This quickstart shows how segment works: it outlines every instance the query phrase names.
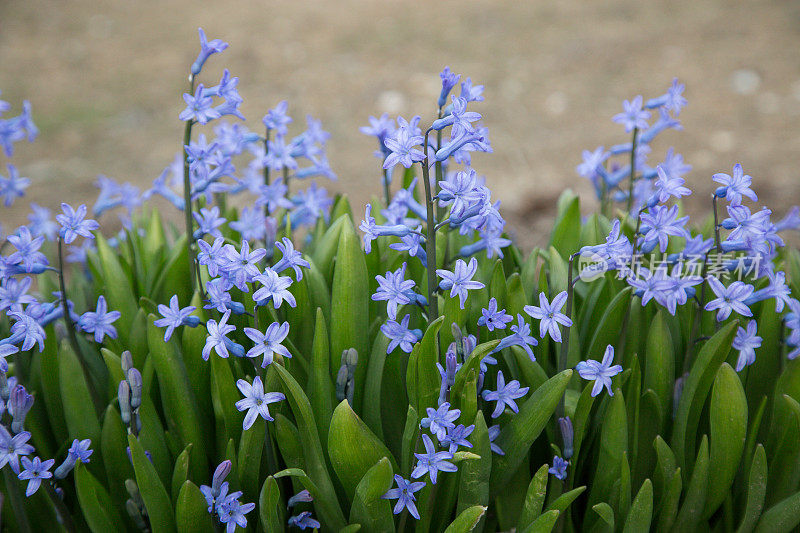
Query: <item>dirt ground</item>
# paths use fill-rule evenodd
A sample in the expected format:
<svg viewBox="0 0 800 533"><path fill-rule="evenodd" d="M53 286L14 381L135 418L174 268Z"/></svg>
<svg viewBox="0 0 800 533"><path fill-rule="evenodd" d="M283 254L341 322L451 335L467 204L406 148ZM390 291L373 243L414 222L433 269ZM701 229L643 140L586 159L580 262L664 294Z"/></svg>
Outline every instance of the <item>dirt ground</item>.
<svg viewBox="0 0 800 533"><path fill-rule="evenodd" d="M582 150L624 142L627 136L609 118L621 110L621 101L642 93L646 98L661 95L675 75L685 83L689 105L681 115L684 132L668 132L654 144L653 165L673 145L694 168L687 180L697 192L694 209L712 189L711 173L729 170L738 161L752 177L761 201L781 214L800 199L800 1L611 0L394 2L345 0L326 2L251 1L203 3L180 0L121 2L102 0L3 0L0 6L0 91L16 110L24 97L30 100L42 135L34 145L19 144L13 161L32 182L27 199L55 209L61 201L92 203L96 194L92 184L99 173L146 187L179 150L182 125L178 119L189 66L198 51L197 26L232 45L225 53L210 60L203 75L214 82L226 66L239 78L247 124L257 129L266 110L286 98L298 123L310 112L330 131L329 158L340 179L334 189L348 191L357 208L380 190L374 140L359 133L357 127L384 111L431 120L439 87L438 73L445 64L485 86L486 101L475 106L489 128L494 154L477 156L473 165L486 177L523 244L543 242L555 199L564 187L573 187L586 199L585 212L595 205L588 184L574 172ZM25 219L27 200L0 211L0 221L6 228ZM0 154L0 173L5 173L5 158Z"/></svg>

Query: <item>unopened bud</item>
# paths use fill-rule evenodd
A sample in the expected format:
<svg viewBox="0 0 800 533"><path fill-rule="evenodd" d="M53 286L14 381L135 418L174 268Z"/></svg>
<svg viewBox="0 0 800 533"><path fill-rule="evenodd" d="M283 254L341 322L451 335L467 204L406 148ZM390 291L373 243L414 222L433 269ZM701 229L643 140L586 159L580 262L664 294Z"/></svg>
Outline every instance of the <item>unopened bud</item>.
<svg viewBox="0 0 800 533"><path fill-rule="evenodd" d="M574 451L573 446L574 432L572 423L569 417L558 418L558 421L561 432L563 443L563 454L565 459L568 460L572 457Z"/></svg>
<svg viewBox="0 0 800 533"><path fill-rule="evenodd" d="M129 425L131 420L130 390L128 382L124 380L120 382L118 390L118 399L122 421L127 425Z"/></svg>
<svg viewBox="0 0 800 533"><path fill-rule="evenodd" d="M142 389L143 383L142 376L139 370L135 368L130 368L127 372L127 379L130 389L131 396L130 401L130 405L133 410L138 409L141 404L142 398Z"/></svg>
<svg viewBox="0 0 800 533"><path fill-rule="evenodd" d="M133 368L133 361L131 352L129 350L125 350L121 356L121 366L124 373L127 374L130 369Z"/></svg>

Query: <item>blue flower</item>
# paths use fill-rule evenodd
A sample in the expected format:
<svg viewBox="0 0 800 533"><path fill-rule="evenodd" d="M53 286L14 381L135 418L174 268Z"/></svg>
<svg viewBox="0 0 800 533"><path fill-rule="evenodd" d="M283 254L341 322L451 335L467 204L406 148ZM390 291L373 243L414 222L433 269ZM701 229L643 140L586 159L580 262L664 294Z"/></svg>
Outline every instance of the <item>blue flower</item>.
<svg viewBox="0 0 800 533"><path fill-rule="evenodd" d="M256 206L266 206L271 214L279 208L287 209L293 206L292 202L285 197L288 191L287 186L283 183L283 178L279 177L269 185L260 184L259 195L255 203ZM259 180L264 178L260 175L258 175Z"/></svg>
<svg viewBox="0 0 800 533"><path fill-rule="evenodd" d="M494 410L491 416L495 418L499 417L503 412L506 405L516 414L518 410L515 400L524 396L528 391L530 387L520 387L519 381L513 380L506 385L502 371L498 371L497 378L497 391L484 390L481 395L487 402L492 401L497 402Z"/></svg>
<svg viewBox="0 0 800 533"><path fill-rule="evenodd" d="M748 317L754 316L745 301L754 291L753 286L739 281L735 281L727 288L716 278L712 276L707 278L710 287L717 297L705 305L704 309L708 311L717 309L717 321L721 322L728 318L733 311L743 316Z"/></svg>
<svg viewBox="0 0 800 533"><path fill-rule="evenodd" d="M278 135L285 136L288 132L287 125L293 121L291 117L287 115L288 103L286 100L280 102L275 108L269 110L262 120L263 123L267 129L276 130Z"/></svg>
<svg viewBox="0 0 800 533"><path fill-rule="evenodd" d="M266 368L273 360L273 354L277 353L282 356L288 358L292 357L288 349L281 344L288 334L290 327L288 321L281 324L275 322L269 325L265 333L253 328L244 328L245 333L256 345L246 353L247 357L253 358L263 354L262 368Z"/></svg>
<svg viewBox="0 0 800 533"><path fill-rule="evenodd" d="M447 175L446 179L438 182L441 191L437 194L438 204L443 207L452 205L450 216L460 216L469 208L477 204L482 204L484 196L477 183L477 175L476 171L471 169Z"/></svg>
<svg viewBox="0 0 800 533"><path fill-rule="evenodd" d="M198 225L198 229L193 233L193 238L197 240L208 234L215 238L222 237L219 227L228 221L224 218L219 216L220 212L218 206L214 206L210 208L203 208L198 212L191 213Z"/></svg>
<svg viewBox="0 0 800 533"><path fill-rule="evenodd" d="M266 305L271 299L275 309L279 308L284 300L292 307L296 307L296 301L292 293L288 291L288 287L292 285L292 279L287 276L279 276L273 269L269 267L262 273L252 279L264 285L253 294L253 299L259 305Z"/></svg>
<svg viewBox="0 0 800 533"><path fill-rule="evenodd" d="M275 245L282 253L282 258L272 267L275 272L279 273L286 269L291 268L295 271L296 279L298 281L303 280L303 275L301 267L310 268L310 264L307 260L303 259L302 254L298 251L296 251L292 242L289 238L283 237L281 242L276 242Z"/></svg>
<svg viewBox="0 0 800 533"><path fill-rule="evenodd" d="M451 406L449 402L444 402L436 409L429 407L426 410L428 415L420 420L420 427L429 428L431 432L441 441L445 438L447 431L455 426L454 422L458 419L461 413L459 409L450 409Z"/></svg>
<svg viewBox="0 0 800 533"><path fill-rule="evenodd" d="M409 292L413 297L413 290L415 283L413 280L404 280L406 264L405 262L395 272L388 271L385 277L377 274L375 277L379 284L377 291L370 297L374 301L387 301L387 313L389 318L393 320L396 319L397 310L399 305L404 305L410 303Z"/></svg>
<svg viewBox="0 0 800 533"><path fill-rule="evenodd" d="M674 236L688 238L690 235L684 226L688 220L688 216L677 218L679 206L675 205L670 208L659 205L653 207L646 213L642 213L640 232L643 235L642 240L642 251L646 253L652 250L658 244L662 253L666 251L669 243L669 236Z"/></svg>
<svg viewBox="0 0 800 533"><path fill-rule="evenodd" d="M8 164L7 166L9 175L7 178L0 176L0 194L4 199L4 205L7 207L11 206L16 198L23 198L25 189L29 186L30 182L29 178L20 177L14 165Z"/></svg>
<svg viewBox="0 0 800 533"><path fill-rule="evenodd" d="M495 353L511 346L518 346L524 349L532 361L535 361L536 359L530 347L538 345L538 341L530 335L531 332L530 327L525 321L521 314L517 314L517 324L510 327L512 334L504 337L491 353Z"/></svg>
<svg viewBox="0 0 800 533"><path fill-rule="evenodd" d="M442 84L442 88L437 103L438 107L441 108L445 105L447 97L451 91L460 81L460 75L456 74L449 69L447 65L440 74Z"/></svg>
<svg viewBox="0 0 800 533"><path fill-rule="evenodd" d="M732 344L734 349L739 351L737 362L735 370L738 372L755 361L756 356L755 349L760 347L762 342L762 338L756 335L757 329L757 324L755 320L750 320L745 328L739 327Z"/></svg>
<svg viewBox="0 0 800 533"><path fill-rule="evenodd" d="M380 147L380 151L376 152L376 156L385 158L390 151L385 145L384 142L386 138L394 134L395 128L394 123L386 113L380 116L382 117L376 118L370 115L369 120L370 125L361 127L360 126L359 131L364 134L376 137Z"/></svg>
<svg viewBox="0 0 800 533"><path fill-rule="evenodd" d="M78 322L78 326L85 331L94 334L95 342L101 343L106 334L113 339L117 338L117 333L115 328L111 324L121 317L121 313L117 311L113 311L107 312L107 306L104 295L98 297L96 312L87 312L82 315Z"/></svg>
<svg viewBox="0 0 800 533"><path fill-rule="evenodd" d="M56 215L56 219L61 226L60 235L64 240L64 244L71 244L79 235L91 239L95 238L91 232L99 228L99 224L95 220L85 219L88 210L85 204L80 205L76 211L69 204L61 203L63 214Z"/></svg>
<svg viewBox="0 0 800 533"><path fill-rule="evenodd" d="M208 41L202 28L198 28L199 37L200 37L201 50L196 60L191 66L191 74L195 76L200 73L205 62L212 54L224 51L229 45L219 39Z"/></svg>
<svg viewBox="0 0 800 533"><path fill-rule="evenodd" d="M154 325L158 327L167 327L164 336L164 342L168 341L172 335L174 329L182 325L187 325L190 327L196 327L199 323L199 317L190 315L196 310L196 306L188 306L184 308L180 308L177 295L173 295L170 300L170 306L168 307L162 304L158 304L158 311L164 318L158 319L154 321Z"/></svg>
<svg viewBox="0 0 800 533"><path fill-rule="evenodd" d="M488 434L490 442L490 448L492 452L498 455L505 455L504 451L496 444L494 442L499 435L501 431L501 427L499 425L495 425L488 428Z"/></svg>
<svg viewBox="0 0 800 533"><path fill-rule="evenodd" d="M453 103L451 107L448 107L449 113L442 118L435 120L431 126L431 130L441 130L448 126L452 126L451 133L454 137L458 135L463 131L469 131L474 130L471 123L478 121L482 118L479 113L467 111L467 99L454 96L452 98Z"/></svg>
<svg viewBox="0 0 800 533"><path fill-rule="evenodd" d="M208 333L205 345L202 352L202 356L204 360L208 360L212 349L221 357L225 358L230 357L227 346L230 341L227 337L227 334L235 330L235 326L226 323L231 314L230 310L226 310L221 320L218 322L212 319L208 320L206 325Z"/></svg>
<svg viewBox="0 0 800 533"><path fill-rule="evenodd" d="M11 327L11 335L8 342L12 344L17 344L22 343L20 347L23 352L31 349L38 343L40 353L44 347L44 339L45 333L43 328L35 319L25 312L19 311L8 311L7 316L15 319L15 323Z"/></svg>
<svg viewBox="0 0 800 533"><path fill-rule="evenodd" d="M474 430L476 426L472 425L465 427L462 423L449 429L444 439L440 439L440 444L443 446L447 446L450 453L455 453L459 446L467 448L472 448L473 444L468 441L467 438Z"/></svg>
<svg viewBox="0 0 800 533"><path fill-rule="evenodd" d="M554 456L553 461L553 465L549 468L548 472L556 477L557 479L562 480L566 479L567 475L566 470L569 464L569 461L565 460L558 456Z"/></svg>
<svg viewBox="0 0 800 533"><path fill-rule="evenodd" d="M642 109L643 98L640 94L630 101L624 100L623 105L624 111L614 116L613 121L624 125L626 132L630 132L635 128L640 130L644 130L649 126L647 121L650 117L650 113Z"/></svg>
<svg viewBox="0 0 800 533"><path fill-rule="evenodd" d="M460 86L461 90L460 97L464 99L468 102L475 101L483 101L484 99L482 94L484 89L484 85L474 85L470 77L468 76L466 80L461 82Z"/></svg>
<svg viewBox="0 0 800 533"><path fill-rule="evenodd" d="M498 306L496 298L492 297L488 303L488 307L481 310L482 315L477 322L478 326L485 326L490 331L494 331L494 329L505 329L507 324L513 320L513 319L510 315L506 314L505 309L498 311Z"/></svg>
<svg viewBox="0 0 800 533"><path fill-rule="evenodd" d="M403 478L395 473L394 477L397 487L389 490L380 498L384 499L398 499L393 509L393 514L399 514L405 507L414 518L419 519L420 517L415 504L416 499L414 493L420 490L425 486L425 482L412 482Z"/></svg>
<svg viewBox="0 0 800 533"><path fill-rule="evenodd" d="M680 198L691 194L691 190L683 186L685 181L682 177L669 174L660 164L656 169L658 176L655 182L657 189L657 202L665 202L671 197Z"/></svg>
<svg viewBox="0 0 800 533"><path fill-rule="evenodd" d="M598 169L602 168L603 163L608 159L611 154L605 150L603 146L599 146L596 150L592 152L585 150L582 153L582 157L583 161L576 167L576 172L582 177L590 179L597 175Z"/></svg>
<svg viewBox="0 0 800 533"><path fill-rule="evenodd" d="M410 315L406 315L399 323L391 319L380 327L381 332L391 341L387 348L387 354L391 353L395 348L399 346L401 350L407 353L411 353L413 344L419 341L422 337L422 333L419 329L411 330L408 327Z"/></svg>
<svg viewBox="0 0 800 533"><path fill-rule="evenodd" d="M290 508L300 503L313 501L313 497L307 489L305 489L290 497L287 503L287 508Z"/></svg>
<svg viewBox="0 0 800 533"><path fill-rule="evenodd" d="M32 283L32 279L26 276L20 280L10 277L8 277L0 281L0 310L10 309L11 310L19 310L23 304L31 304L36 302L35 298L27 293Z"/></svg>
<svg viewBox="0 0 800 533"><path fill-rule="evenodd" d="M591 394L593 398L602 392L603 386L607 389L609 396L613 396L613 392L611 388L611 378L623 371L621 365L612 365L614 357L614 347L608 344L603 358L601 362L593 360L581 361L575 367L579 374L583 379L595 381Z"/></svg>
<svg viewBox="0 0 800 533"><path fill-rule="evenodd" d="M713 180L723 185L717 189L714 194L718 197L727 199L733 205L741 204L743 196L746 196L756 203L758 200L757 195L751 188L752 180L751 176L744 174L743 168L741 164L737 163L733 168L732 175L721 173L717 173L712 176Z"/></svg>
<svg viewBox="0 0 800 533"><path fill-rule="evenodd" d="M379 236L390 236L403 237L411 233L412 229L402 224L392 225L380 225L376 224L375 218L371 216L372 204L366 204L365 211L365 219L359 224L359 229L364 232L363 242L366 253L371 253L371 242Z"/></svg>
<svg viewBox="0 0 800 533"><path fill-rule="evenodd" d="M677 78L674 78L672 84L665 95L649 100L646 104L646 108L653 108L662 107L667 110L671 110L677 116L679 115L682 108L686 106L687 101L682 95L685 87L684 84L680 84Z"/></svg>
<svg viewBox="0 0 800 533"><path fill-rule="evenodd" d="M201 124L206 124L211 120L221 117L220 113L213 106L213 101L211 97L204 95L204 88L203 84L199 84L196 89L194 95L184 93L183 98L187 106L179 115L179 119L183 121L195 121Z"/></svg>
<svg viewBox="0 0 800 533"><path fill-rule="evenodd" d="M55 462L54 458L42 462L39 457L35 457L32 461L25 457L21 459L24 470L18 475L20 480L29 480L25 495L29 497L37 491L41 484L42 480L51 478L53 475L49 470Z"/></svg>
<svg viewBox="0 0 800 533"><path fill-rule="evenodd" d="M241 248L238 253L233 246L228 244L225 247L226 252L229 259L229 263L223 267L223 271L228 275L231 282L238 288L244 292L249 292L247 284L255 280L261 274L258 263L266 256L266 250L262 248L256 248L251 253L249 242L245 240L241 243Z"/></svg>
<svg viewBox="0 0 800 533"><path fill-rule="evenodd" d="M298 515L290 517L288 521L288 525L297 527L302 530L305 530L307 528L318 529L322 526L317 520L312 517L311 512L307 511L303 511Z"/></svg>
<svg viewBox="0 0 800 533"><path fill-rule="evenodd" d="M546 331L550 336L555 342L562 342L561 334L559 324L569 327L572 326L572 320L567 316L560 312L567 300L568 296L566 291L563 291L554 297L552 303L548 302L547 298L543 292L539 294L539 298L540 306L524 306L524 311L533 318L540 320L540 337L544 338Z"/></svg>
<svg viewBox="0 0 800 533"><path fill-rule="evenodd" d="M390 151L383 164L383 169L389 169L398 164L402 164L406 168L410 168L414 162L425 160L425 154L417 148L423 141L423 136L416 133L411 125L400 118L397 119L400 126L391 137L386 137L384 141L384 146Z"/></svg>
<svg viewBox="0 0 800 533"><path fill-rule="evenodd" d="M262 381L257 375L253 381L252 385L246 381L241 379L237 381L237 386L245 398L237 401L235 405L238 411L248 410L243 423L243 429L248 430L253 424L259 415L267 421L273 421L268 409L268 404L280 401L285 399L284 394L277 392L264 393Z"/></svg>
<svg viewBox="0 0 800 533"><path fill-rule="evenodd" d="M65 478L68 473L72 470L77 461L84 463L90 462L90 457L93 453L93 449L90 449L91 443L91 439L74 439L71 446L68 450L68 454L64 461L56 470L54 474L56 478L61 479Z"/></svg>
<svg viewBox="0 0 800 533"><path fill-rule="evenodd" d="M457 467L449 461L453 459L453 454L446 451L437 452L433 443L427 434L423 434L422 439L427 453L416 453L414 454L418 461L411 474L412 478L417 479L428 473L433 484L436 484L438 472L453 472L457 471Z"/></svg>
<svg viewBox="0 0 800 533"><path fill-rule="evenodd" d="M0 468L4 467L7 463L15 474L20 474L19 458L30 454L34 452L34 447L27 443L31 436L30 432L24 431L20 432L13 436L8 431L3 425L0 425Z"/></svg>
<svg viewBox="0 0 800 533"><path fill-rule="evenodd" d="M237 526L243 528L247 528L247 520L244 516L255 508L255 503L249 503L243 504L235 498L230 498L223 501L218 507L217 511L220 522L226 524L226 533L233 533Z"/></svg>
<svg viewBox="0 0 800 533"><path fill-rule="evenodd" d="M268 220L263 211L254 207L245 207L240 211L238 220L230 223L229 226L234 230L240 233L241 239L245 241L254 240L264 240L267 230L267 224Z"/></svg>
<svg viewBox="0 0 800 533"><path fill-rule="evenodd" d="M450 290L450 298L459 297L461 309L465 309L465 302L468 296L468 290L482 289L486 286L481 282L472 280L477 271L477 259L471 258L468 264L461 259L457 259L453 273L443 269L437 269L436 273L442 280L439 286L442 290Z"/></svg>
<svg viewBox="0 0 800 533"><path fill-rule="evenodd" d="M268 142L268 149L266 154L262 160L263 165L275 171L285 169L295 169L299 167L292 153L291 146L287 146L283 135L278 135L275 139Z"/></svg>

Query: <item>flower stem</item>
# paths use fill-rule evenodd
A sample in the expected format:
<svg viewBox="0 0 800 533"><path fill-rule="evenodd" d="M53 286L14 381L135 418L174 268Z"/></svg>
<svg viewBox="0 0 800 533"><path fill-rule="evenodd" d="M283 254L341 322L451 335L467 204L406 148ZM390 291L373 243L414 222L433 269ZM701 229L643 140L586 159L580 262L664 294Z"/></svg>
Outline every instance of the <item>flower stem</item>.
<svg viewBox="0 0 800 533"><path fill-rule="evenodd" d="M75 527L68 509L65 504L54 490L52 483L48 482L43 483L43 484L47 493L51 500L57 512L59 521L67 531L72 532L76 531Z"/></svg>
<svg viewBox="0 0 800 533"><path fill-rule="evenodd" d="M193 240L193 223L192 210L190 170L188 158L185 147L189 145L191 141L191 134L194 121L190 119L186 122L181 150L183 157L184 200L184 212L185 216L187 257L189 264L190 279L193 293L195 289L195 261L192 244ZM190 75L189 79L190 85L189 94L194 94L194 75Z"/></svg>
<svg viewBox="0 0 800 533"><path fill-rule="evenodd" d="M389 180L389 170L384 168L383 175L383 187L384 191L385 203L387 209L391 201L390 187Z"/></svg>
<svg viewBox="0 0 800 533"><path fill-rule="evenodd" d="M575 253L569 256L567 281L568 283L567 291L566 314L572 320L572 312L574 289L574 281L572 277L574 258L579 254ZM563 338L560 351L557 371L560 373L566 369L568 360L570 332L571 326L565 326ZM559 406L559 417L565 416L565 397L562 395Z"/></svg>
<svg viewBox="0 0 800 533"><path fill-rule="evenodd" d="M100 415L103 411L103 405L95 386L84 356L80 347L75 331L75 326L69 312L68 300L65 286L63 268L63 248L61 236L58 237L58 258L59 262L58 269L62 308L69 341L72 348L79 363L97 414Z"/></svg>
<svg viewBox="0 0 800 533"><path fill-rule="evenodd" d="M427 234L426 241L428 296L429 309L428 320L429 325L439 317L437 297L435 293L436 287L436 235L434 211L429 173L427 144L430 130L425 133L423 148L425 152L425 157L421 162L427 212Z"/></svg>
<svg viewBox="0 0 800 533"><path fill-rule="evenodd" d="M23 503L19 487L19 480L13 475L10 465L6 468L2 468L5 482L6 490L11 501L14 517L17 521L17 527L21 533L31 533L31 527L26 514Z"/></svg>
<svg viewBox="0 0 800 533"><path fill-rule="evenodd" d="M712 203L714 218L715 244L717 251L719 251L721 247L720 230L720 226L718 221L717 204L717 198L716 194L712 194Z"/></svg>
<svg viewBox="0 0 800 533"><path fill-rule="evenodd" d="M633 131L631 151L630 162L630 179L626 211L629 213L632 207L635 176L635 166L637 142L639 132L638 128L634 128Z"/></svg>

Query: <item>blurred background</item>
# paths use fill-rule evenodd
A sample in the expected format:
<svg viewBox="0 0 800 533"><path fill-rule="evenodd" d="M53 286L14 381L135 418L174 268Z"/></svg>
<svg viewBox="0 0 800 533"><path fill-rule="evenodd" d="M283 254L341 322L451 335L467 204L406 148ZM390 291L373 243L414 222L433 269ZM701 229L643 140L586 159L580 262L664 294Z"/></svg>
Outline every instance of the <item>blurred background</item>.
<svg viewBox="0 0 800 533"><path fill-rule="evenodd" d="M655 141L649 163L659 162L671 146L693 166L686 183L695 191L689 210L698 210L713 189L711 173L728 172L739 161L753 178L760 202L781 216L800 196L800 1L700 1L558 0L396 2L341 0L334 2L249 1L202 3L186 0L97 1L5 0L0 3L0 91L16 115L24 98L30 100L41 137L33 144L18 143L13 162L32 182L26 198L0 211L0 221L6 229L24 221L29 200L56 210L61 201L92 204L97 195L93 185L99 173L146 188L180 149L183 124L178 120L189 67L199 50L197 27L231 44L229 49L209 60L200 79L215 83L226 66L239 79L246 125L261 133L261 117L281 100L288 100L298 134L308 113L319 119L332 135L328 145L330 163L340 180L330 188L349 193L356 213L373 194L380 194L380 172L375 139L358 133L370 115L423 115L423 125L432 121L440 85L438 74L445 65L485 87L485 101L473 105L489 128L494 153L475 156L472 165L485 177L522 243L545 242L557 196L567 186L581 194L585 212L597 206L590 185L574 172L583 150L630 141L621 126L610 121L623 101L641 93L645 99L662 95L675 76L685 83L689 104L680 115L685 131L667 131ZM5 174L5 158L0 154L0 173Z"/></svg>

